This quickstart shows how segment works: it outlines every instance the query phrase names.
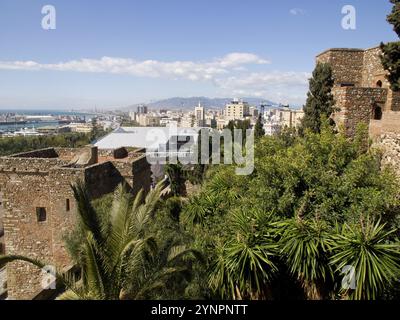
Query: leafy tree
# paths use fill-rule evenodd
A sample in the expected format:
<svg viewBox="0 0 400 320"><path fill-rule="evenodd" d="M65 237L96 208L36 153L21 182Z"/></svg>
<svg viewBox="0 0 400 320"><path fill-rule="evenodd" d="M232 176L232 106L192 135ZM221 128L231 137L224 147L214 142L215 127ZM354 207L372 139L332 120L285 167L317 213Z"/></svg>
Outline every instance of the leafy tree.
<svg viewBox="0 0 400 320"><path fill-rule="evenodd" d="M398 0L390 0L390 1L393 5L392 11L391 14L388 15L387 20L389 23L393 25L394 29L394 30L400 38L400 1Z"/></svg>
<svg viewBox="0 0 400 320"><path fill-rule="evenodd" d="M262 119L262 115L260 114L254 128L255 132L255 138L259 138L265 136L265 131L263 127Z"/></svg>
<svg viewBox="0 0 400 320"><path fill-rule="evenodd" d="M391 85L391 89L394 91L400 91L400 42L392 42L385 44L381 43L381 47L383 54L381 58L384 69L388 71L387 79L388 79Z"/></svg>
<svg viewBox="0 0 400 320"><path fill-rule="evenodd" d="M182 196L186 195L186 184L185 186L186 178L186 174L184 168L182 164L178 163L179 164L167 164L165 167L165 172L168 177L170 183L170 187L171 193L174 196Z"/></svg>
<svg viewBox="0 0 400 320"><path fill-rule="evenodd" d="M389 73L387 77L391 85L393 91L400 91L400 41L397 42L392 42L385 44L381 42L381 48L383 53L381 58L384 69ZM388 15L387 20L389 23L393 25L394 30L400 38L400 0L389 0L393 5L392 13Z"/></svg>
<svg viewBox="0 0 400 320"><path fill-rule="evenodd" d="M255 172L249 176L236 176L233 167L228 166L211 168L200 192L190 198L184 207L181 220L185 227L195 238L194 247L205 255L209 272L209 288L213 298L252 299L284 298L282 294L302 298L299 288L303 290L307 299L327 299L339 292L336 285L341 277L338 267L339 261L332 263L332 257L341 250L337 245L338 226L349 225L356 226L358 221L367 217L383 221L385 232L399 227L400 200L399 183L390 168L382 169L379 153L364 146L358 137L365 133L360 127L354 140L348 140L343 133L336 134L325 119L321 126L321 133L306 131L304 137L294 137L289 142L283 137L266 137L257 141L255 153ZM290 292L281 292L279 285L290 281L293 285ZM397 244L396 238L385 237L389 244ZM383 289L389 289L394 281L391 277ZM375 298L381 295L381 289L375 291ZM383 264L384 260L379 258L376 263Z"/></svg>
<svg viewBox="0 0 400 320"><path fill-rule="evenodd" d="M52 147L66 147L73 148L80 147L84 146L105 135L107 132L98 129L95 135L91 134L93 133L88 134L80 133L69 133L54 135L46 136L24 137L18 137L4 138L0 139L0 154L1 156L30 151Z"/></svg>
<svg viewBox="0 0 400 320"><path fill-rule="evenodd" d="M331 92L334 82L332 71L330 64L318 63L309 82L309 90L306 103L303 109L305 114L304 119L303 117L301 131L308 129L315 133L319 133L321 129L321 117L329 118L334 111L334 107L335 101Z"/></svg>

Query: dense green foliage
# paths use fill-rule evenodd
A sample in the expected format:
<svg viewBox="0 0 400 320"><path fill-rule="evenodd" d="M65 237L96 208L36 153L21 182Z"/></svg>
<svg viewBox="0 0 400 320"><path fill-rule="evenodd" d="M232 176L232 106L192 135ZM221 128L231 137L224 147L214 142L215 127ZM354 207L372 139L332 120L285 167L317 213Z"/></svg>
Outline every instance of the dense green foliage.
<svg viewBox="0 0 400 320"><path fill-rule="evenodd" d="M167 164L165 167L165 173L168 177L169 181L170 191L173 196L182 196L186 195L186 187L185 183L187 179L185 169L183 165L179 163L177 164Z"/></svg>
<svg viewBox="0 0 400 320"><path fill-rule="evenodd" d="M263 127L262 119L262 115L260 114L255 125L254 130L255 137L256 139L264 136L265 135L265 131Z"/></svg>
<svg viewBox="0 0 400 320"><path fill-rule="evenodd" d="M400 38L400 1L398 0L390 0L390 1L393 5L392 11L391 14L388 15L387 20L389 23L393 25L394 30Z"/></svg>
<svg viewBox="0 0 400 320"><path fill-rule="evenodd" d="M358 137L351 142L341 134L336 135L327 123L323 122L321 134L307 131L304 137L268 137L261 139L256 147L255 171L250 177L236 176L232 167L212 168L199 194L192 197L184 208L182 219L195 236L196 248L204 253L208 262L210 296L226 298L266 299L281 299L290 296L297 298L320 299L334 298L367 299L380 297L385 289L390 290L391 286L400 275L400 258L399 243L393 230L398 230L400 213L400 192L399 183L390 169L381 169L379 151L365 150L364 139L365 129L360 128ZM354 266L358 286L356 290L342 290L343 267L348 265ZM288 283L285 291L281 286Z"/></svg>
<svg viewBox="0 0 400 320"><path fill-rule="evenodd" d="M387 76L393 90L398 92L400 89L400 41L396 42L392 42L385 44L381 43L381 48L383 53L382 58L382 62L384 69L389 72L388 76ZM388 22L393 25L394 30L400 38L400 0L389 0L393 4L393 8L391 14L387 18Z"/></svg>
<svg viewBox="0 0 400 320"><path fill-rule="evenodd" d="M331 92L334 82L332 70L329 64L318 63L309 82L309 90L306 103L303 109L305 114L302 123L301 133L308 129L316 133L320 132L321 126L321 118L329 118L333 112L335 102Z"/></svg>
<svg viewBox="0 0 400 320"><path fill-rule="evenodd" d="M70 148L81 147L86 145L106 134L106 132L98 129L96 131L88 134L80 133L70 133L54 135L43 136L25 137L20 137L0 138L0 156L8 155L16 153L25 152L40 149L52 147L66 147Z"/></svg>
<svg viewBox="0 0 400 320"><path fill-rule="evenodd" d="M389 299L395 297L395 285L400 276L400 245L398 240L400 220L400 191L399 182L390 168L381 169L380 151L365 148L365 128L360 127L354 140L349 140L341 133L335 134L327 122L323 120L320 134L307 130L302 138L287 130L277 137L265 137L258 139L255 156L255 172L249 176L237 176L233 166L214 166L208 170L199 192L187 198L173 197L166 200L159 199L160 186L150 193L143 204L139 195L135 200L120 186L115 193L91 203L83 186L74 187L80 222L76 230L66 238L67 247L74 261L82 269L82 282L77 282L65 275L58 275L68 289L59 299L333 299ZM42 267L45 263L20 256L8 257L0 257L0 264L21 259Z"/></svg>

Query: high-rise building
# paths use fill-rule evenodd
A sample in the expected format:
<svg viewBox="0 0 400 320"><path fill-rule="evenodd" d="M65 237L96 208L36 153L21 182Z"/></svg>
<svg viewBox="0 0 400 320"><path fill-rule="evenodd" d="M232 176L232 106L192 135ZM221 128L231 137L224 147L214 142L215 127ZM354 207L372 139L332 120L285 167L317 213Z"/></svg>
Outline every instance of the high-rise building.
<svg viewBox="0 0 400 320"><path fill-rule="evenodd" d="M136 112L132 111L129 112L129 117L131 121L136 121L136 116L137 116Z"/></svg>
<svg viewBox="0 0 400 320"><path fill-rule="evenodd" d="M250 115L250 107L248 103L246 102L241 101L243 100L234 99L233 101L225 106L225 119L230 120L242 120L246 117Z"/></svg>
<svg viewBox="0 0 400 320"><path fill-rule="evenodd" d="M139 105L137 108L137 113L140 114L147 114L148 112L148 107L144 105Z"/></svg>
<svg viewBox="0 0 400 320"><path fill-rule="evenodd" d="M195 107L195 125L198 127L203 127L205 124L205 111L204 107L201 106L200 101L197 107Z"/></svg>

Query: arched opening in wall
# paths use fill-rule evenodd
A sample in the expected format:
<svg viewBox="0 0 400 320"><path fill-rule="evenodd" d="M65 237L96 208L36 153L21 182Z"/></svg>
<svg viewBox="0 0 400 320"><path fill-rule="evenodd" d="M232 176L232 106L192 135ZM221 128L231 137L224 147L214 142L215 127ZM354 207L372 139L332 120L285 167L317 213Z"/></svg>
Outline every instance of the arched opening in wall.
<svg viewBox="0 0 400 320"><path fill-rule="evenodd" d="M382 118L382 107L378 105L376 105L374 106L373 115L373 119L376 120L381 120Z"/></svg>
<svg viewBox="0 0 400 320"><path fill-rule="evenodd" d="M382 82L381 80L378 80L376 84L376 87L381 88L382 88L383 83Z"/></svg>

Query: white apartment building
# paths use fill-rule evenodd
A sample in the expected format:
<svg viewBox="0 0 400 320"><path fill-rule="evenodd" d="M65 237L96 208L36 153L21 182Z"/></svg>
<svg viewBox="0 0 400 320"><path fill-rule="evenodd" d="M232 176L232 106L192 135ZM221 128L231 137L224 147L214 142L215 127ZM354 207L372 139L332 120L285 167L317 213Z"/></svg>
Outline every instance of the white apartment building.
<svg viewBox="0 0 400 320"><path fill-rule="evenodd" d="M131 121L136 121L136 112L132 111L129 112L129 117Z"/></svg>
<svg viewBox="0 0 400 320"><path fill-rule="evenodd" d="M291 128L297 128L301 125L301 121L304 116L304 112L302 110L292 109L288 107L280 107L282 108L268 110L264 114L264 129L267 135L272 135L276 134L280 132L282 128L286 127Z"/></svg>
<svg viewBox="0 0 400 320"><path fill-rule="evenodd" d="M195 107L195 124L193 124L197 127L204 127L205 125L205 111L204 107L201 106L200 101L197 107Z"/></svg>
<svg viewBox="0 0 400 320"><path fill-rule="evenodd" d="M140 126L145 127L150 127L159 126L160 124L161 117L159 115L151 113L152 114L137 114L136 119Z"/></svg>
<svg viewBox="0 0 400 320"><path fill-rule="evenodd" d="M250 115L250 107L248 103L246 102L241 101L243 100L234 99L231 103L227 104L226 103L224 114L226 120L242 120L246 117Z"/></svg>
<svg viewBox="0 0 400 320"><path fill-rule="evenodd" d="M282 123L282 127L294 128L298 128L300 126L302 118L304 117L304 113L302 110L290 109L289 107L285 107L280 110L279 110L281 125Z"/></svg>
<svg viewBox="0 0 400 320"><path fill-rule="evenodd" d="M185 114L181 119L180 123L180 127L186 128L190 128L195 127L195 116L191 113L187 114Z"/></svg>

